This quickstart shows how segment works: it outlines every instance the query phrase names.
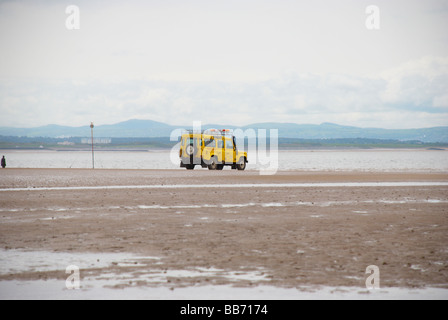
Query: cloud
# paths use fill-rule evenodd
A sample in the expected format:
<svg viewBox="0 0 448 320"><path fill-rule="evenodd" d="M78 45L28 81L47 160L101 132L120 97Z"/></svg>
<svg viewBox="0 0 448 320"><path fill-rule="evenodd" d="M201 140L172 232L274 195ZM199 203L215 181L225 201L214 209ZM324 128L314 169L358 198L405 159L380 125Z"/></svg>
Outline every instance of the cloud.
<svg viewBox="0 0 448 320"><path fill-rule="evenodd" d="M445 97L448 90L448 57L425 57L420 59L407 62L395 68L386 71L382 73L382 77L387 83L386 89L382 91L380 96L383 102L391 107L396 108L412 109L422 111L438 113L443 112L448 112L448 105Z"/></svg>
<svg viewBox="0 0 448 320"><path fill-rule="evenodd" d="M365 9L370 3L364 0L318 1L256 1L249 0L231 1L152 1L130 0L125 3L118 1L76 1L80 11L80 30L66 30L66 8L69 3L62 1L25 1L0 2L0 37L2 44L0 55L0 76L68 79L128 79L141 79L175 81L258 81L267 80L286 70L292 70L297 73L324 74L372 74L408 59L413 59L430 54L440 55L447 52L446 30L448 18L441 1L376 1L382 13L381 31L371 32L365 28Z"/></svg>
<svg viewBox="0 0 448 320"><path fill-rule="evenodd" d="M107 124L134 118L145 118L177 125L183 125L199 120L205 123L244 125L251 123L276 121L281 122L312 123L335 122L340 124L396 128L448 125L448 109L447 105L448 79L447 58L426 58L421 60L410 62L386 72L379 78L334 74L321 75L289 72L265 81L253 82L194 82L138 80L130 81L54 81L4 81L0 83L0 99L2 115L0 122L2 126L39 125L54 123L69 125L82 125L91 121L100 124Z"/></svg>
<svg viewBox="0 0 448 320"><path fill-rule="evenodd" d="M381 29L374 32L365 29L365 8L371 2L358 0L328 1L256 1L247 0L214 2L200 1L149 1L132 0L124 4L119 1L77 1L80 9L80 30L68 31L65 26L67 3L56 1L25 1L0 1L0 100L0 126L33 126L49 124L83 125L92 121L101 125L135 118L145 118L181 125L197 120L209 123L243 124L272 121L306 123L336 122L341 124L386 127L415 127L447 125L448 103L448 40L446 35L448 11L443 1L392 1L378 0L375 4L381 9Z"/></svg>
<svg viewBox="0 0 448 320"><path fill-rule="evenodd" d="M434 97L433 100L432 106L436 108L439 108L448 109L448 94L442 94L442 93L439 95Z"/></svg>

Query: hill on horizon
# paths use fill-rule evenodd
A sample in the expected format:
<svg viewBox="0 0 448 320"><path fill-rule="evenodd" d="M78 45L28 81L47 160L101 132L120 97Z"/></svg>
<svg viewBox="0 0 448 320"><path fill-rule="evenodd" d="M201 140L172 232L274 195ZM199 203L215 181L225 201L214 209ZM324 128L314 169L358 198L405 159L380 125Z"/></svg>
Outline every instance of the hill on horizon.
<svg viewBox="0 0 448 320"><path fill-rule="evenodd" d="M351 139L355 138L374 139L388 139L404 141L414 141L416 140L429 143L435 143L439 142L444 143L448 142L448 126L427 128L405 129L364 128L351 126L346 126L330 123L323 123L319 125L311 124L281 123L272 122L268 123L257 123L244 126L233 126L210 124L201 126L203 129L212 128L224 128L235 129L239 128L243 130L252 129L256 130L261 129L278 129L279 138L314 139ZM126 121L108 125L99 125L94 128L94 137L121 138L138 138L169 137L173 130L181 128L188 129L192 126L179 127L151 120L147 120L131 119ZM72 137L90 137L91 130L89 125L79 127L63 126L52 124L51 125L29 128L0 127L0 136L51 137L49 138Z"/></svg>

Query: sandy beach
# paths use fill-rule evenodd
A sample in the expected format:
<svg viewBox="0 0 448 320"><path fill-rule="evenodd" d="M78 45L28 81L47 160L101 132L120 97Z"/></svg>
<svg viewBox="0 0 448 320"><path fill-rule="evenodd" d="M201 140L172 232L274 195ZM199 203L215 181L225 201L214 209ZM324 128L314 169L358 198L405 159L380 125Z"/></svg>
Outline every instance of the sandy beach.
<svg viewBox="0 0 448 320"><path fill-rule="evenodd" d="M65 291L66 265L79 265L81 274L81 292L95 289L87 283L94 283L115 292L139 289L163 288L172 291L215 287L296 289L313 287L354 288L358 292L366 292L366 268L373 264L380 269L381 288L440 288L444 299L448 297L448 173L305 172L295 171L282 171L273 176L262 176L256 171L241 172L226 170L220 172L171 170L11 169L0 170L0 257L1 261L0 284L33 283L36 298L40 296L38 283L58 283L61 292ZM14 288L0 293L3 298L14 298Z"/></svg>

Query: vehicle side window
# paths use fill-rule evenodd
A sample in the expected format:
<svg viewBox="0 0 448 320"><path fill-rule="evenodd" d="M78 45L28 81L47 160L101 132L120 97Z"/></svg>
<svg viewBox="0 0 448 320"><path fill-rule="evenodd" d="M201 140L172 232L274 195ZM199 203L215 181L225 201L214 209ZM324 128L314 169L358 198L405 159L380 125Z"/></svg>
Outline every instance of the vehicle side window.
<svg viewBox="0 0 448 320"><path fill-rule="evenodd" d="M230 140L226 140L226 149L233 149L233 142Z"/></svg>
<svg viewBox="0 0 448 320"><path fill-rule="evenodd" d="M218 148L223 148L224 146L224 145L222 140L218 140Z"/></svg>
<svg viewBox="0 0 448 320"><path fill-rule="evenodd" d="M209 139L205 140L205 142L204 146L207 147L213 147L215 146L214 141L216 140L212 139L208 140Z"/></svg>

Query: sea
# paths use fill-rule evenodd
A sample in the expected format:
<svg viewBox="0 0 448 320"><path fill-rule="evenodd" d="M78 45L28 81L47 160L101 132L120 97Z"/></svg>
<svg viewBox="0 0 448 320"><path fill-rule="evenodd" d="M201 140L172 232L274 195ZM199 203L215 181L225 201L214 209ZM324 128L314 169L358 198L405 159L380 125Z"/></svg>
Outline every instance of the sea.
<svg viewBox="0 0 448 320"><path fill-rule="evenodd" d="M249 153L247 170L257 170L268 167L274 168L279 171L337 171L390 172L448 172L448 150L406 149L365 149L360 150L299 150L289 151L283 150L263 156ZM171 169L186 170L180 167L177 150L114 151L83 151L29 150L0 150L0 156L4 155L6 159L8 168L87 168L110 169ZM197 166L195 170L207 170ZM224 170L230 170L229 166Z"/></svg>

